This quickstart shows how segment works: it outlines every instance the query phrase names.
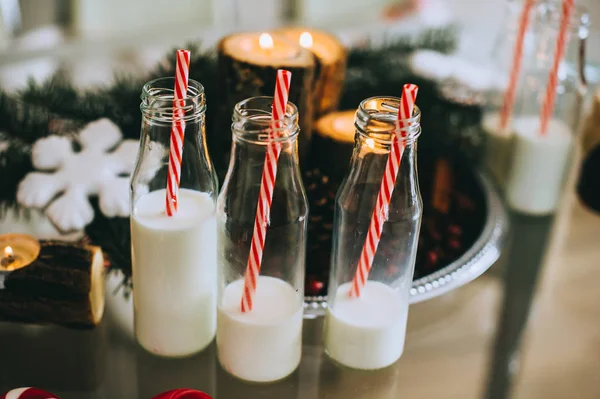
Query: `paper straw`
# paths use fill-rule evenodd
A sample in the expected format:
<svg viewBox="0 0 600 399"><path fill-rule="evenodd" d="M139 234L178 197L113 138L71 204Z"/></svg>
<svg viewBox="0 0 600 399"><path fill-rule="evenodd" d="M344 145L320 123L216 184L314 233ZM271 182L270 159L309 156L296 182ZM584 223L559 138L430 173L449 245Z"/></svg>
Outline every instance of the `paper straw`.
<svg viewBox="0 0 600 399"><path fill-rule="evenodd" d="M574 8L574 0L563 0L560 26L556 44L554 58L552 67L550 71L548 81L540 115L540 133L543 135L547 133L549 121L554 110L556 95L556 90L558 83L558 71L565 52L567 41L567 36L570 26L571 18Z"/></svg>
<svg viewBox="0 0 600 399"><path fill-rule="evenodd" d="M277 164L281 148L281 144L273 140L279 135L278 131L283 125L291 80L291 72L278 69L272 108L271 130L267 146L254 225L253 233L244 280L244 289L241 301L241 312L250 312L253 307L253 299L256 291L257 281L260 271L269 217L277 171Z"/></svg>
<svg viewBox="0 0 600 399"><path fill-rule="evenodd" d="M386 166L377 198L367 235L359 260L351 288L350 295L354 297L360 297L361 291L366 284L381 237L383 225L387 219L388 208L390 203L393 192L405 145L405 141L399 139L399 135L404 139L407 133L405 129L409 126L406 120L411 118L418 90L418 86L411 84L405 84L403 88L396 124L396 133L392 138L392 142Z"/></svg>
<svg viewBox="0 0 600 399"><path fill-rule="evenodd" d="M180 182L183 144L185 130L184 113L185 99L187 94L189 73L190 57L190 51L186 50L177 50L177 56L173 106L173 116L171 133L170 138L170 147L166 196L166 212L169 217L173 216L177 213L178 207L178 194Z"/></svg>
<svg viewBox="0 0 600 399"><path fill-rule="evenodd" d="M503 131L508 125L512 112L516 95L517 82L520 74L525 36L529 22L531 10L536 0L525 0L520 19L517 37L513 54L513 60L509 80L509 84L506 90L500 116L500 129Z"/></svg>

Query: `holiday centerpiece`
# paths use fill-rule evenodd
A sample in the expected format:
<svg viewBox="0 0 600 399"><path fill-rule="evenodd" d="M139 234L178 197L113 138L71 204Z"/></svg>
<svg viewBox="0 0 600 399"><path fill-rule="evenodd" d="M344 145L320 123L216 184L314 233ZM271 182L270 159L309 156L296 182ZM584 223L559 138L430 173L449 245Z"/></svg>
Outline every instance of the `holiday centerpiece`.
<svg viewBox="0 0 600 399"><path fill-rule="evenodd" d="M481 148L480 120L482 107L469 99L448 95L437 81L415 73L410 65L410 55L417 50L432 50L443 53L452 52L457 34L450 28L429 31L418 37L401 38L382 47L363 47L340 49L339 44L312 31L312 48L295 29L269 33L275 48L276 38L289 47L298 69L292 71L298 78L298 93L290 92L306 115L301 114L301 139L306 141L305 155L300 164L311 210L308 231L305 295L312 298L308 306L321 312L328 286L333 202L343 174L347 170L354 133L352 111L365 98L382 93L400 93L404 83L411 81L419 85L419 107L424 115L433 115L422 121L423 136L419 142L419 177L424 205L412 297L426 298L475 277L495 261L505 230L502 210L492 189L473 167ZM60 199L52 198L56 191L28 191L27 175L40 173L35 169L54 170L54 176L63 172L66 164L93 145L102 164L109 159L117 161L129 146L129 140L140 140L139 92L144 82L160 77L175 75L173 62L161 62L158 66L139 78L116 77L112 85L93 90L77 90L65 76L59 74L42 83L34 83L18 94L0 93L0 129L5 146L0 147L0 204L2 208L24 205L40 207L52 203L44 210L57 226L66 229L84 228L86 236L93 244L101 246L109 263L109 306L114 297L130 299L132 284L129 219L124 217L129 208L122 207L124 181L129 179L132 164L112 165L104 170L113 190L109 194L100 183L76 191L61 191L62 197L77 197L77 211L62 218L51 210ZM216 50L203 51L197 46L191 46L190 78L202 82L207 99L226 97L226 101L214 102L206 108L206 140L218 177L224 177L229 157L229 142L222 141L230 125L231 110L238 98L273 93L273 82L266 78L260 81L251 78L287 65L288 57L276 62L268 51L258 50L263 56L236 51L247 42L260 47L261 32L232 41L232 37L224 38ZM50 159L35 157L35 148L51 142L62 150ZM91 165L79 165L81 176L94 175ZM107 137L89 141L92 132L100 133L100 121ZM131 320L131 305L129 301L123 309L123 320ZM322 47L335 50L335 56L327 57L320 52ZM67 139L75 145L75 155L66 150ZM327 102L316 104L315 91ZM487 265L470 270L482 258ZM63 174L65 181L72 183L78 179ZM341 114L334 113L338 102Z"/></svg>

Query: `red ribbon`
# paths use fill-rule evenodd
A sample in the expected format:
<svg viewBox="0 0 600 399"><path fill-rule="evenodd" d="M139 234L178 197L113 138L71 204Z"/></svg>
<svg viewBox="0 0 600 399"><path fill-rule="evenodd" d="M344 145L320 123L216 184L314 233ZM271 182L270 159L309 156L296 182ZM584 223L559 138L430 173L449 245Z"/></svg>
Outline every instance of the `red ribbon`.
<svg viewBox="0 0 600 399"><path fill-rule="evenodd" d="M10 391L1 396L0 399L59 399L56 395L36 388L18 388ZM159 394L151 399L213 399L212 397L205 393L196 390L188 389L175 389Z"/></svg>

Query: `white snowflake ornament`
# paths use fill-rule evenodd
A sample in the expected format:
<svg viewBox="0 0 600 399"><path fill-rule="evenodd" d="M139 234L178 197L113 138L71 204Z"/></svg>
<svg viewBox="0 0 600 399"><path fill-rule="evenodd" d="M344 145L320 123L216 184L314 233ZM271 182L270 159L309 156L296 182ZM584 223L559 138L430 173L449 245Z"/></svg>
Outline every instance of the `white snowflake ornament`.
<svg viewBox="0 0 600 399"><path fill-rule="evenodd" d="M129 217L129 177L135 165L136 155L139 144L137 140L122 140L122 134L119 128L109 119L104 118L87 124L78 135L77 139L82 151L74 152L71 138L53 135L38 140L32 147L32 162L34 167L45 172L33 172L28 174L19 185L17 193L17 201L23 206L31 208L43 208L47 206L45 213L53 224L62 231L81 230L94 219L94 211L87 197L98 194L100 210L108 217Z"/></svg>

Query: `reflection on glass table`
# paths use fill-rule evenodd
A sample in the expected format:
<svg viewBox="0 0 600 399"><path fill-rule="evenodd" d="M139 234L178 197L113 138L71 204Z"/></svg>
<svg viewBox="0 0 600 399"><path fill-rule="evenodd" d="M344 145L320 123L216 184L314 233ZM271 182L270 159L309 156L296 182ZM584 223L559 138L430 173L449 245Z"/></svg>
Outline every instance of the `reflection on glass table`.
<svg viewBox="0 0 600 399"><path fill-rule="evenodd" d="M411 306L405 352L400 360L389 368L372 372L353 371L341 368L331 362L322 349L322 319L305 320L302 363L290 377L273 384L247 384L230 376L218 364L214 342L204 352L189 358L173 360L156 357L141 349L106 317L97 329L89 331L66 330L62 328L0 323L0 393L19 386L35 386L54 393L63 399L130 398L147 399L166 390L185 387L204 391L216 398L270 398L327 399L346 398L391 399L406 396L424 398L459 397L476 399L483 386L487 350L493 334L496 308L500 297L500 283L493 275L486 274L472 283L441 297ZM431 377L436 377L436 384L431 384Z"/></svg>

